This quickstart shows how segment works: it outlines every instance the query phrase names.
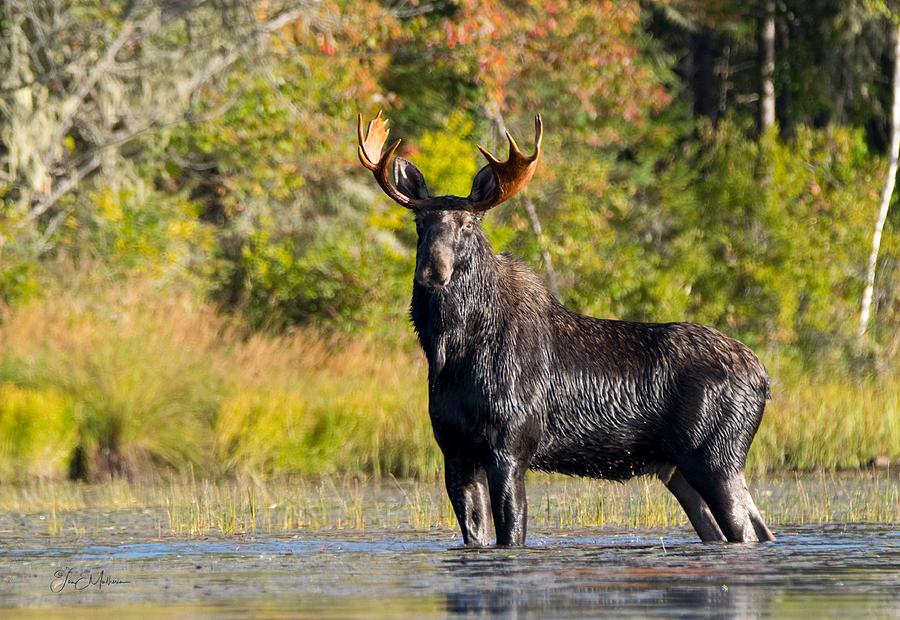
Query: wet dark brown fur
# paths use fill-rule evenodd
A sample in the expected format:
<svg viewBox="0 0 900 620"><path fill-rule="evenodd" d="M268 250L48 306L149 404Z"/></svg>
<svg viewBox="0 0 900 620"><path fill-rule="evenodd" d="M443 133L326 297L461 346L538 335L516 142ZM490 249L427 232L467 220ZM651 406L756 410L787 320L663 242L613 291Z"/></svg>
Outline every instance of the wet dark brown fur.
<svg viewBox="0 0 900 620"><path fill-rule="evenodd" d="M419 243L410 315L429 364L429 411L436 438L444 454L447 489L467 545L488 545L492 515L498 545L524 544L526 529L525 471L535 469L617 480L645 474L658 475L682 505L702 541L752 541L773 539L750 497L743 474L746 455L762 417L770 386L763 364L746 346L708 327L687 323L641 323L590 318L564 308L529 268L510 256L494 254L480 227L480 215L461 210L458 198L447 197L446 207L416 212ZM420 173L409 163L399 159L398 187L409 195L429 195Z"/></svg>

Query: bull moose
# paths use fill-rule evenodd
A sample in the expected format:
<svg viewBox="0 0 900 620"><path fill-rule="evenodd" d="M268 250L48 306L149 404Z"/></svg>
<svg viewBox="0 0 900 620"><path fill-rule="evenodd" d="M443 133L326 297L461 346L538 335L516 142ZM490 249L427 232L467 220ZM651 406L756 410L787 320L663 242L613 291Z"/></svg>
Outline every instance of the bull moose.
<svg viewBox="0 0 900 620"><path fill-rule="evenodd" d="M485 212L509 199L530 181L540 157L543 128L540 116L536 116L534 154L524 155L508 131L509 157L503 162L479 146L488 163L475 176L468 197L431 195L420 169L402 157L394 158L392 183L388 169L400 140L384 149L389 129L380 112L363 133L362 117L358 119L358 157L390 198L414 212L418 241L411 307L412 322L428 362L429 413L435 437L444 455L446 488L467 546L490 544L489 519L493 517L497 545L524 545L527 516L525 473L531 469L622 481L638 475L657 475L678 500L701 540L745 542L774 540L748 490L743 471L748 450L762 418L770 388L766 370L751 349L709 327L688 323L644 323L593 318L567 310L529 268L513 257L493 251L480 225Z"/></svg>

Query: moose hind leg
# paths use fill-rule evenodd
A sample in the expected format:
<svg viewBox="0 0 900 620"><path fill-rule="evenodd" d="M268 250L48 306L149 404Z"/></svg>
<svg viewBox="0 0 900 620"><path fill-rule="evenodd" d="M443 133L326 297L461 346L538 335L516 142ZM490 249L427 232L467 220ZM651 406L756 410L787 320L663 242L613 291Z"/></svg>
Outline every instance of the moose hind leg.
<svg viewBox="0 0 900 620"><path fill-rule="evenodd" d="M764 521L751 496L745 482L744 485L744 501L747 508L752 525L759 541L774 541L775 537L769 529Z"/></svg>
<svg viewBox="0 0 900 620"><path fill-rule="evenodd" d="M730 542L755 542L769 539L758 536L747 501L749 494L743 474L739 472L733 473L714 472L699 476L685 470L684 474L690 484L699 491L708 506L726 539Z"/></svg>
<svg viewBox="0 0 900 620"><path fill-rule="evenodd" d="M485 469L468 460L456 457L445 457L445 480L447 491L461 530L464 544L468 546L484 546L490 544L490 528L491 505Z"/></svg>
<svg viewBox="0 0 900 620"><path fill-rule="evenodd" d="M704 499L689 483L677 468L672 467L665 471L658 472L658 476L682 506L696 532L703 542L725 542L726 539Z"/></svg>

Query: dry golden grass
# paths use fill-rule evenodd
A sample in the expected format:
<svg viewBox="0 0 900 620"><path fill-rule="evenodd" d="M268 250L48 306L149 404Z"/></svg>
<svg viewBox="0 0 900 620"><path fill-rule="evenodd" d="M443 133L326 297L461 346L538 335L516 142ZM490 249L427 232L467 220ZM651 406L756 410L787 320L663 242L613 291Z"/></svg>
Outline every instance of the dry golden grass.
<svg viewBox="0 0 900 620"><path fill-rule="evenodd" d="M406 325L394 344L364 336L326 337L310 329L279 337L246 332L189 295L157 290L145 282L99 291L74 285L66 292L24 305L0 320L0 480L65 477L74 459L94 479L121 472L134 477L192 469L202 476L332 475L344 473L434 479L443 466L427 415L424 362ZM857 467L878 456L900 459L900 377L860 378L845 373L807 374L799 365L768 358L775 391L747 464L752 471Z"/></svg>
<svg viewBox="0 0 900 620"><path fill-rule="evenodd" d="M207 475L238 473L270 474L289 473L315 474L354 471L403 476L436 474L439 463L426 413L422 360L405 350L387 350L367 338L326 338L313 331L301 331L282 337L246 333L189 296L162 296L145 284L93 296L74 292L29 303L3 318L0 328L0 396L28 390L34 411L23 411L23 402L0 398L0 423L15 416L46 416L42 402L60 401L59 424L71 428L78 440L59 447L70 454L55 455L55 468L38 472L49 477L64 477L76 443L87 456L87 466L95 477L119 471L137 476L160 468L179 470L191 465ZM33 449L24 445L12 451L0 451L0 473L5 479L26 478L33 472L16 467L16 455ZM15 440L20 444L46 442L48 434L39 432Z"/></svg>

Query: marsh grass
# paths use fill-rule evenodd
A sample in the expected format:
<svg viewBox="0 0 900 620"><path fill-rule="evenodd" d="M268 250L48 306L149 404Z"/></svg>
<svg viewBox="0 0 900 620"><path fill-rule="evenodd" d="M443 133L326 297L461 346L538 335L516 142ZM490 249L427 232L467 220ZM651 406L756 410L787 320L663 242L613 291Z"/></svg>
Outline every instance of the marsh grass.
<svg viewBox="0 0 900 620"><path fill-rule="evenodd" d="M133 484L117 481L104 484L45 482L0 487L0 512L17 514L46 522L45 534L82 536L91 531L90 513L146 514L155 520L154 534L184 537L333 530L455 529L456 521L442 484L436 481L367 480L354 477L325 477L315 481L307 479L252 480L215 482L185 477L164 482ZM623 484L534 473L528 478L529 518L532 527L563 530L590 527L662 528L687 525L686 518L674 499L658 481L644 477ZM758 504L770 525L855 522L900 523L900 477L895 470L843 473L788 474L753 478L749 483Z"/></svg>
<svg viewBox="0 0 900 620"><path fill-rule="evenodd" d="M0 319L0 481L66 477L70 473L96 480L122 474L133 478L192 469L207 476L360 473L382 476L436 475L440 462L427 419L421 359L399 349L387 350L365 337L347 339L305 331L281 337L247 333L188 295L160 296L142 284L93 296L78 290L28 304Z"/></svg>
<svg viewBox="0 0 900 620"><path fill-rule="evenodd" d="M428 421L424 363L410 330L401 325L393 341L365 336L326 336L309 329L278 337L259 333L248 333L190 295L157 291L151 284L133 283L105 291L73 287L57 296L35 300L0 318L0 482L64 478L69 475L97 481L123 474L133 480L190 471L202 478L355 475L381 479L414 477L428 481L440 475L443 463ZM900 460L900 372L885 372L879 379L835 369L813 373L786 357L761 352L773 378L773 395L747 463L751 472L856 468L879 456ZM601 515L606 508L598 504L589 509Z"/></svg>
<svg viewBox="0 0 900 620"><path fill-rule="evenodd" d="M870 375L855 375L847 371L809 370L797 363L764 352L762 356L772 377L773 400L767 404L765 416L749 453L748 468L755 472L784 470L835 469L855 468L867 465L874 457L883 456L897 462L900 455L900 368L887 372L880 379Z"/></svg>

